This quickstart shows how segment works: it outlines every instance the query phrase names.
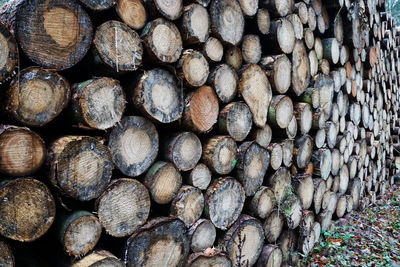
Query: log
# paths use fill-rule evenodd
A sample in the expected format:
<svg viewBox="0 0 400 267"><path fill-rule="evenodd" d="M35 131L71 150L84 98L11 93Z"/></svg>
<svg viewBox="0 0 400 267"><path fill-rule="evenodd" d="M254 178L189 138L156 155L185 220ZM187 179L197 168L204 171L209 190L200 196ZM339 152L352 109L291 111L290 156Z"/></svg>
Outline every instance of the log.
<svg viewBox="0 0 400 267"><path fill-rule="evenodd" d="M21 71L18 76L11 83L6 92L7 98L5 99L4 108L16 121L31 126L42 126L48 123L61 113L62 110L67 106L71 94L69 85L65 78L54 71L37 67L31 67Z"/></svg>
<svg viewBox="0 0 400 267"><path fill-rule="evenodd" d="M182 186L177 193L175 198L172 202L171 207L171 215L179 219L185 223L186 227L189 227L195 223L200 218L204 208L204 198L201 190L192 186Z"/></svg>
<svg viewBox="0 0 400 267"><path fill-rule="evenodd" d="M70 213L62 213L61 216L59 214L55 223L56 231L59 240L63 248L66 253L72 256L78 257L81 255L85 255L95 247L100 238L101 234L102 227L100 222L98 218L91 213L86 211L78 210Z"/></svg>
<svg viewBox="0 0 400 267"><path fill-rule="evenodd" d="M138 69L142 63L143 47L139 35L127 25L121 22L113 20L110 20L100 25L96 30L93 41L95 52L95 61L104 64L114 71L119 72L134 71Z"/></svg>
<svg viewBox="0 0 400 267"><path fill-rule="evenodd" d="M261 146L265 148L267 148L269 145L271 141L272 137L272 131L271 127L267 124L265 124L264 127L260 128L256 128L252 135L252 139L253 139Z"/></svg>
<svg viewBox="0 0 400 267"><path fill-rule="evenodd" d="M301 20L297 14L292 14L288 16L289 21L292 23L294 30L295 38L302 41L304 32L303 28L303 25Z"/></svg>
<svg viewBox="0 0 400 267"><path fill-rule="evenodd" d="M35 179L29 178L20 178L0 184L0 198L3 200L0 206L0 234L6 238L23 242L30 242L35 240L44 235L48 230L54 221L56 210L54 198L45 184Z"/></svg>
<svg viewBox="0 0 400 267"><path fill-rule="evenodd" d="M5 82L16 74L16 70L18 63L19 58L18 51L18 46L16 40L7 27L4 23L0 22L0 48L1 46L0 54L2 55L1 59L0 70L0 84Z"/></svg>
<svg viewBox="0 0 400 267"><path fill-rule="evenodd" d="M146 7L149 13L156 17L158 17L162 16L171 21L178 19L181 15L182 13L183 5L182 0L169 0L165 1L157 0L149 0L144 3L146 3Z"/></svg>
<svg viewBox="0 0 400 267"><path fill-rule="evenodd" d="M324 180L320 179L313 179L314 187L313 203L314 207L315 214L319 214L321 209L322 201L323 196L326 190L326 184Z"/></svg>
<svg viewBox="0 0 400 267"><path fill-rule="evenodd" d="M13 126L1 125L0 128L0 172L4 173L11 176L23 176L31 174L37 171L43 165L46 155L46 150L44 142L40 136L27 128Z"/></svg>
<svg viewBox="0 0 400 267"><path fill-rule="evenodd" d="M267 120L268 110L269 105L272 98L272 93L270 84L267 77L263 71L262 71L261 67L255 64L252 64L245 67L241 75L240 80L239 87L239 91L246 103L249 107L253 115L253 121L256 125L260 127L264 126Z"/></svg>
<svg viewBox="0 0 400 267"><path fill-rule="evenodd" d="M207 140L203 146L202 160L213 172L224 175L224 174L228 174L232 171L236 164L236 154L237 146L235 141L231 138L227 136L215 136Z"/></svg>
<svg viewBox="0 0 400 267"><path fill-rule="evenodd" d="M176 196L182 184L182 177L180 173L173 164L161 161L156 161L150 168L147 172L144 178L143 183L148 189L152 198L156 203L161 204L166 204L172 201Z"/></svg>
<svg viewBox="0 0 400 267"><path fill-rule="evenodd" d="M256 219L250 216L246 215L241 215L235 223L231 227L226 233L224 237L224 246L226 251L234 266L245 264L249 266L253 266L257 261L258 258L261 253L264 243L264 234L263 229L261 223Z"/></svg>
<svg viewBox="0 0 400 267"><path fill-rule="evenodd" d="M115 1L111 0L102 1L100 2L93 0L80 0L80 2L84 4L87 7L93 10L97 11L106 10L110 8L115 5Z"/></svg>
<svg viewBox="0 0 400 267"><path fill-rule="evenodd" d="M105 77L103 78L95 78L81 83L75 84L72 87L71 108L75 121L79 127L104 130L112 127L120 121L125 110L125 105L126 101L125 94L118 80Z"/></svg>
<svg viewBox="0 0 400 267"><path fill-rule="evenodd" d="M260 61L261 57L261 52L262 54L260 39L258 35L249 34L244 36L242 42L242 49L241 49L244 62L250 64L256 64Z"/></svg>
<svg viewBox="0 0 400 267"><path fill-rule="evenodd" d="M282 262L282 253L281 249L277 246L272 244L269 244L264 246L260 256L255 266L260 267L264 266L277 267L281 266Z"/></svg>
<svg viewBox="0 0 400 267"><path fill-rule="evenodd" d="M293 104L291 100L288 96L284 95L274 95L271 100L269 107L268 114L268 121L273 125L277 126L281 128L287 128L293 116Z"/></svg>
<svg viewBox="0 0 400 267"><path fill-rule="evenodd" d="M331 171L332 161L332 159L331 150L322 148L317 150L313 153L313 157L314 174L319 177L320 177L325 180L327 179Z"/></svg>
<svg viewBox="0 0 400 267"><path fill-rule="evenodd" d="M192 254L189 257L188 262L186 266L191 267L210 267L215 266L228 267L232 267L232 263L231 261L227 255L221 252L211 249L210 251L200 252Z"/></svg>
<svg viewBox="0 0 400 267"><path fill-rule="evenodd" d="M141 175L152 165L155 160L158 153L159 142L158 139L159 138L158 133L154 125L143 117L135 116L129 116L122 119L120 123L114 128L110 135L108 145L111 151L114 164L123 174L134 177Z"/></svg>
<svg viewBox="0 0 400 267"><path fill-rule="evenodd" d="M209 60L213 62L217 62L221 61L224 53L224 49L223 46L219 40L213 37L209 37L203 46L203 53L205 57Z"/></svg>
<svg viewBox="0 0 400 267"><path fill-rule="evenodd" d="M121 267L125 266L118 258L111 253L105 250L96 250L81 259L72 265L72 267L80 267L101 266L110 266Z"/></svg>
<svg viewBox="0 0 400 267"><path fill-rule="evenodd" d="M289 192L285 198L284 199L281 205L282 212L286 219L286 222L289 229L293 229L297 228L300 223L302 216L302 204L299 198L293 193Z"/></svg>
<svg viewBox="0 0 400 267"><path fill-rule="evenodd" d="M177 63L176 69L178 77L181 78L186 86L195 87L199 87L205 84L206 81L209 74L209 66L207 61L203 54L198 51L192 49L188 49L183 51L181 57Z"/></svg>
<svg viewBox="0 0 400 267"><path fill-rule="evenodd" d="M211 248L213 245L216 238L216 230L214 226L210 220L204 219L200 219L197 221L189 228L188 233L190 241L190 247L191 251L196 252L202 252L206 250L207 248Z"/></svg>
<svg viewBox="0 0 400 267"><path fill-rule="evenodd" d="M209 218L216 228L226 230L237 220L243 208L245 199L245 193L243 188L240 183L231 177L226 177L217 179L209 186L205 194L205 214L207 218Z"/></svg>
<svg viewBox="0 0 400 267"><path fill-rule="evenodd" d="M222 41L229 44L236 45L242 40L244 29L244 25L245 23L243 14L240 5L236 0L232 1L226 0L216 0L212 2L210 7L211 25L212 25L211 29L213 34L217 36Z"/></svg>
<svg viewBox="0 0 400 267"><path fill-rule="evenodd" d="M225 55L225 62L229 65L233 67L234 69L238 71L242 66L243 61L241 49L235 46L230 46L223 52Z"/></svg>
<svg viewBox="0 0 400 267"><path fill-rule="evenodd" d="M190 242L186 232L186 228L183 222L178 219L172 219L162 217L164 218L156 218L151 220L146 224L134 232L131 237L127 240L125 247L124 260L127 267L140 266L182 266L185 264L189 251ZM142 252L146 250L146 254Z"/></svg>
<svg viewBox="0 0 400 267"><path fill-rule="evenodd" d="M275 200L279 203L283 200L291 186L291 176L289 171L284 167L280 167L276 172L267 178L267 184L269 184L274 192Z"/></svg>
<svg viewBox="0 0 400 267"><path fill-rule="evenodd" d="M148 15L147 17L145 6L142 0L118 0L115 7L115 10L120 19L126 24L135 30L139 30L143 28L147 21Z"/></svg>
<svg viewBox="0 0 400 267"><path fill-rule="evenodd" d="M113 181L96 201L97 213L102 226L109 235L116 237L122 237L131 235L138 228L145 223L149 215L150 209L150 198L149 193L145 186L136 180L127 178L120 178Z"/></svg>
<svg viewBox="0 0 400 267"><path fill-rule="evenodd" d="M251 201L249 205L249 211L251 215L262 219L266 219L273 210L273 209L275 205L275 200L274 193L271 188L263 186L261 186L257 191L253 197L252 196Z"/></svg>
<svg viewBox="0 0 400 267"><path fill-rule="evenodd" d="M265 174L268 168L270 159L270 155L266 149L260 146L255 142L248 141L241 144L238 149L237 156L237 163L236 167L237 171L237 176L238 180L242 183L246 196L253 196L261 186L263 182Z"/></svg>
<svg viewBox="0 0 400 267"><path fill-rule="evenodd" d="M210 18L208 12L206 8L199 4L191 4L183 7L183 12L181 26L182 37L185 44L189 45L194 44L202 43L206 42L209 36Z"/></svg>
<svg viewBox="0 0 400 267"><path fill-rule="evenodd" d="M184 98L182 89L178 87L177 80L171 73L164 69L156 68L141 74L131 88L131 99L134 106L142 113L149 118L158 122L165 123L169 123L177 120L181 118L184 107Z"/></svg>
<svg viewBox="0 0 400 267"><path fill-rule="evenodd" d="M267 8L259 8L257 12L257 22L258 30L259 30L261 34L268 34L270 29L271 21L269 12Z"/></svg>
<svg viewBox="0 0 400 267"><path fill-rule="evenodd" d="M202 190L208 189L207 188L211 181L211 172L208 167L204 164L200 163L193 168L188 176L187 175L186 183Z"/></svg>
<svg viewBox="0 0 400 267"><path fill-rule="evenodd" d="M239 82L237 74L235 70L230 65L224 64L220 64L215 67L210 73L207 83L213 87L219 99L224 103L228 103L232 101L235 97L237 93L237 87Z"/></svg>
<svg viewBox="0 0 400 267"><path fill-rule="evenodd" d="M292 12L294 7L294 1L290 0L262 0L260 4L270 9L274 16L280 17L284 17Z"/></svg>
<svg viewBox="0 0 400 267"><path fill-rule="evenodd" d="M252 127L252 114L249 108L245 103L241 102L231 102L223 108L220 112L218 117L218 121L219 131L223 134L228 134L236 141L242 141L246 138L250 131Z"/></svg>
<svg viewBox="0 0 400 267"><path fill-rule="evenodd" d="M346 212L347 208L347 199L345 195L338 195L338 200L336 210L336 216L339 218L343 217Z"/></svg>
<svg viewBox="0 0 400 267"><path fill-rule="evenodd" d="M257 13L258 7L258 1L256 0L239 0L239 3L243 12L244 15L248 17L252 17Z"/></svg>
<svg viewBox="0 0 400 267"><path fill-rule="evenodd" d="M283 159L283 155L282 146L278 143L270 143L268 147L267 148L268 153L269 151L270 157L270 163L271 167L273 170L277 170L282 164Z"/></svg>
<svg viewBox="0 0 400 267"><path fill-rule="evenodd" d="M296 138L294 144L295 146L293 154L295 157L295 162L298 168L302 169L306 167L310 161L312 156L312 152L313 142L312 138L308 135L306 134Z"/></svg>
<svg viewBox="0 0 400 267"><path fill-rule="evenodd" d="M100 196L107 186L111 179L113 167L112 157L110 149L94 138L87 136L66 136L56 139L50 146L47 159L48 165L48 175L52 184L64 194L80 201L88 201L96 198Z"/></svg>
<svg viewBox="0 0 400 267"><path fill-rule="evenodd" d="M194 133L188 132L178 132L168 137L164 144L164 148L163 150L164 154L164 158L173 163L179 170L183 171L187 171L193 169L197 164L201 157L202 151L202 146L200 140Z"/></svg>
<svg viewBox="0 0 400 267"><path fill-rule="evenodd" d="M179 60L182 50L182 40L181 35L177 27L171 22L163 18L159 18L154 20L147 23L142 32L141 37L143 41L144 47L146 54L149 59L161 62L168 63L173 63ZM168 43L168 46L165 46L165 43Z"/></svg>
<svg viewBox="0 0 400 267"><path fill-rule="evenodd" d="M283 214L278 211L279 210L274 210L266 219L263 225L263 228L266 240L267 241L271 243L276 242L276 241L281 234L283 227L284 223L284 219Z"/></svg>
<svg viewBox="0 0 400 267"><path fill-rule="evenodd" d="M295 43L292 55L292 88L295 94L298 96L303 93L306 89L309 83L310 75L310 62L305 49L304 42L298 39Z"/></svg>
<svg viewBox="0 0 400 267"><path fill-rule="evenodd" d="M312 125L312 108L310 104L302 102L301 102L294 104L294 115L296 118L298 124L298 128L299 128L301 133L304 134L308 133L311 129Z"/></svg>
<svg viewBox="0 0 400 267"><path fill-rule="evenodd" d="M311 175L307 174L297 174L294 178L294 179L292 183L296 193L301 202L302 206L303 209L306 210L310 208L312 204L314 193L314 184Z"/></svg>
<svg viewBox="0 0 400 267"><path fill-rule="evenodd" d="M293 26L289 20L285 18L281 18L271 22L270 28L269 39L269 43L270 47L273 51L278 53L282 51L283 53L288 54L292 53L295 45L295 34Z"/></svg>
<svg viewBox="0 0 400 267"><path fill-rule="evenodd" d="M294 141L290 139L286 139L281 143L282 151L282 162L284 166L289 167L292 165L293 152L294 148Z"/></svg>
<svg viewBox="0 0 400 267"><path fill-rule="evenodd" d="M182 123L184 127L198 133L205 133L209 132L217 121L219 109L218 99L216 93L211 87L207 86L202 86L196 90L186 95L185 100L184 112L183 114Z"/></svg>
<svg viewBox="0 0 400 267"><path fill-rule="evenodd" d="M268 78L271 82L272 89L279 94L283 94L287 92L290 86L291 82L291 62L285 54L280 55L263 57L260 62L260 64L266 72Z"/></svg>
<svg viewBox="0 0 400 267"><path fill-rule="evenodd" d="M0 241L0 251L2 251L2 255L0 257L0 265L5 266L13 267L15 266L15 262L14 257L12 251L10 247L5 241L1 240Z"/></svg>
<svg viewBox="0 0 400 267"><path fill-rule="evenodd" d="M291 255L295 252L295 248L297 243L297 237L295 233L291 230L285 230L281 235L278 240L278 244L282 252L282 261L285 263L289 263L292 256Z"/></svg>

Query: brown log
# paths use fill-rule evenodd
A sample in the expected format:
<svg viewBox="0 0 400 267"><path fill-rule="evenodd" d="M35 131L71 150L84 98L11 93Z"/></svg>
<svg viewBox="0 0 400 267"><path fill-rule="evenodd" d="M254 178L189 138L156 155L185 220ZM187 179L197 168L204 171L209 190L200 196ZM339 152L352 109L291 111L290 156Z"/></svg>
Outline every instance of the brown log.
<svg viewBox="0 0 400 267"><path fill-rule="evenodd" d="M147 21L147 17L146 10L144 4L142 0L118 0L115 7L116 12L123 22L135 30L139 30L144 27Z"/></svg>
<svg viewBox="0 0 400 267"><path fill-rule="evenodd" d="M241 49L235 46L230 46L225 50L224 55L225 53L225 61L228 65L232 66L235 70L239 70L242 66L242 63L243 59Z"/></svg>
<svg viewBox="0 0 400 267"><path fill-rule="evenodd" d="M15 266L15 262L14 257L12 251L10 247L5 241L1 240L0 241L0 251L2 251L2 253L0 257L0 265L5 266L13 267Z"/></svg>
<svg viewBox="0 0 400 267"><path fill-rule="evenodd" d="M19 58L18 51L18 46L14 37L4 23L0 22L0 46L1 48L0 53L1 57L0 72L0 84L1 84L11 78L15 75L18 62Z"/></svg>

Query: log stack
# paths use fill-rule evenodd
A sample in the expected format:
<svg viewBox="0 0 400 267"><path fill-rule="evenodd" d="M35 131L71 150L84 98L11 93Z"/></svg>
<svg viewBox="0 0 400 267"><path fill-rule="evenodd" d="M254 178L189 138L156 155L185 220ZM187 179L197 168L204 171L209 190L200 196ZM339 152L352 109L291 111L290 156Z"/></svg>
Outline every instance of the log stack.
<svg viewBox="0 0 400 267"><path fill-rule="evenodd" d="M385 9L385 0L328 1L316 0L120 0L116 1L70 0L7 0L0 8L0 99L1 103L0 150L0 266L23 265L28 262L43 266L284 266L300 265L299 252L306 255L313 250L321 232L331 228L334 220L373 203L392 184L400 169L400 29L395 20Z"/></svg>

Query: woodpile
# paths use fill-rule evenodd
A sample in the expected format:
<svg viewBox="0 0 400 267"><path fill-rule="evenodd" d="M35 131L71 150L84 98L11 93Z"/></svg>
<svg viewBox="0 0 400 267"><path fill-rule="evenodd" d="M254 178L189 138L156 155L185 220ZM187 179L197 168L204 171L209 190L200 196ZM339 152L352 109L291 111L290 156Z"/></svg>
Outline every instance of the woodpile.
<svg viewBox="0 0 400 267"><path fill-rule="evenodd" d="M10 0L0 7L0 179L0 266L102 266L301 266L300 254L309 254L318 241L321 232L332 228L335 220L375 202L400 173L400 75L400 28L385 7L385 0L162 0L79 0Z"/></svg>

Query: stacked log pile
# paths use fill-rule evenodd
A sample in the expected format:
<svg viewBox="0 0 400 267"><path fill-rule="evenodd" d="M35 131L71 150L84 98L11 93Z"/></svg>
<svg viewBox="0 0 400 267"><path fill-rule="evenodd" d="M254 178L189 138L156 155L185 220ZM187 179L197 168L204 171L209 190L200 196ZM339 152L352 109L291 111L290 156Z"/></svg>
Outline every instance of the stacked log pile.
<svg viewBox="0 0 400 267"><path fill-rule="evenodd" d="M0 88L2 108L0 134L0 266L35 264L39 266L300 266L300 255L309 253L318 241L321 231L333 228L333 221L370 204L393 183L393 176L400 167L400 120L399 115L400 29L385 8L385 0L144 0L46 0L12 0L0 7Z"/></svg>

